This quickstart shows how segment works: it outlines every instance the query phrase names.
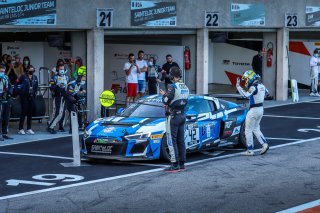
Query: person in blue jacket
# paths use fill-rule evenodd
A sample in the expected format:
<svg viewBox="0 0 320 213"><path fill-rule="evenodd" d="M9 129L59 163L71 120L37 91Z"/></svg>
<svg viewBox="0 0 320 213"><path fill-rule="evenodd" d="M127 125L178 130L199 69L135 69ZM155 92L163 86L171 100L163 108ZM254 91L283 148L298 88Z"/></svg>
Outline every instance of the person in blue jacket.
<svg viewBox="0 0 320 213"><path fill-rule="evenodd" d="M18 133L23 135L26 134L35 134L33 130L31 128L33 111L35 107L35 100L38 88L38 79L36 75L33 74L35 70L33 66L29 65L26 70L27 72L21 76L20 77L17 81L17 87L19 91L20 92L18 92L21 105L21 112L19 126L19 131ZM25 119L26 115L27 117L27 128L26 132L25 132L23 127Z"/></svg>

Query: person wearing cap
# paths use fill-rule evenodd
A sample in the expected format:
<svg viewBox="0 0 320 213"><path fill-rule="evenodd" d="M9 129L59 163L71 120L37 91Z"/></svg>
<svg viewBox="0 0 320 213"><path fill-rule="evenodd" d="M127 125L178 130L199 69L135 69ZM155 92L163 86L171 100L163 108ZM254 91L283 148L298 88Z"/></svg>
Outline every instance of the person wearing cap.
<svg viewBox="0 0 320 213"><path fill-rule="evenodd" d="M31 129L32 120L32 116L33 110L35 106L35 98L37 93L38 87L38 79L36 75L34 75L35 68L31 65L30 64L26 69L27 71L28 72L21 76L20 77L17 81L17 87L19 91L19 97L21 105L21 114L19 124L19 130L18 134L23 134L21 135L30 134L32 135L36 133ZM23 127L25 119L26 115L27 117L27 128L26 132L25 132Z"/></svg>
<svg viewBox="0 0 320 213"><path fill-rule="evenodd" d="M9 84L8 78L5 73L6 67L4 64L0 64L0 119L2 123L3 121L3 109L4 105L7 101L8 98ZM3 141L4 139L4 138L9 139L11 138L6 135L7 134L7 130L5 131L3 131L4 130L4 126L2 126L2 131L0 136L0 141ZM5 136L2 135L6 134L5 135Z"/></svg>
<svg viewBox="0 0 320 213"><path fill-rule="evenodd" d="M169 71L169 76L172 83L168 88L166 92L161 89L159 94L163 95L162 101L166 110L166 129L167 143L169 150L171 159L170 159L172 165L164 170L170 172L175 172L185 170L186 150L184 138L185 124L186 120L185 109L188 101L189 91L188 87L180 80L181 74L181 70L177 67L172 67Z"/></svg>

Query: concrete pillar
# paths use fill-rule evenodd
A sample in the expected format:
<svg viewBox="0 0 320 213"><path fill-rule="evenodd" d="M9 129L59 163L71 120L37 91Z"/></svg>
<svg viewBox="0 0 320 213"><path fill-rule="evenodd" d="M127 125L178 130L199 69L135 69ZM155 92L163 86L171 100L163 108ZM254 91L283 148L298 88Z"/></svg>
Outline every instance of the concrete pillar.
<svg viewBox="0 0 320 213"><path fill-rule="evenodd" d="M86 56L87 52L86 51L86 33L85 31L82 31L78 32L71 32L71 48L72 56L74 57L78 56L82 58L83 59L83 63L86 64L87 57Z"/></svg>
<svg viewBox="0 0 320 213"><path fill-rule="evenodd" d="M273 46L273 58L272 65L271 67L267 67L267 54L263 54L263 73L262 80L263 78L263 83L267 88L269 91L270 95L274 96L275 98L276 88L276 78L277 72L276 74L277 68L277 45L277 33L275 32L267 32L263 33L263 47L267 50Z"/></svg>
<svg viewBox="0 0 320 213"><path fill-rule="evenodd" d="M287 28L282 28L277 31L277 65L276 86L276 100L286 101L288 98L288 61L287 48L289 48L289 32Z"/></svg>
<svg viewBox="0 0 320 213"><path fill-rule="evenodd" d="M104 88L104 30L102 29L87 30L87 84L88 92L87 96L88 100L87 101L87 105L89 110L88 117L88 121L92 121L100 116L101 109L101 105L99 99L99 97Z"/></svg>
<svg viewBox="0 0 320 213"><path fill-rule="evenodd" d="M209 65L208 65L209 45L209 38L208 29L200 29L198 30L197 31L197 49L196 70L196 74L195 78L197 79L196 86L196 93L199 94L207 94L208 92L208 77L209 79L208 73L208 69Z"/></svg>

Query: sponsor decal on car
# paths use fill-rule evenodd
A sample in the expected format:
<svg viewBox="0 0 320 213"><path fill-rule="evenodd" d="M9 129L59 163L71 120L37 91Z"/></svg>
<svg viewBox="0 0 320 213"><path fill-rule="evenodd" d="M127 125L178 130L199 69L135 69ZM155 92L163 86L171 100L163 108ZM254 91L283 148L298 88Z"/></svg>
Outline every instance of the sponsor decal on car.
<svg viewBox="0 0 320 213"><path fill-rule="evenodd" d="M149 136L152 138L150 139L158 139L163 137L163 134L157 134Z"/></svg>
<svg viewBox="0 0 320 213"><path fill-rule="evenodd" d="M235 127L233 131L232 136L235 135L239 134L240 132L240 126L236 126L238 127Z"/></svg>
<svg viewBox="0 0 320 213"><path fill-rule="evenodd" d="M91 148L91 152L100 153L108 154L112 154L112 150L113 146L97 145L92 145Z"/></svg>
<svg viewBox="0 0 320 213"><path fill-rule="evenodd" d="M102 131L105 133L110 133L114 131L115 129L115 127L107 127Z"/></svg>

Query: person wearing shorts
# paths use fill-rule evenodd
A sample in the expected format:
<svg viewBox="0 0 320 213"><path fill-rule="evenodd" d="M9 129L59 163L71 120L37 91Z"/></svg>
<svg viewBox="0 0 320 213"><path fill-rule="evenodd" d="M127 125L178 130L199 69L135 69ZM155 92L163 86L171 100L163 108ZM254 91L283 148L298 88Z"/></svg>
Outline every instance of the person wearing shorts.
<svg viewBox="0 0 320 213"><path fill-rule="evenodd" d="M145 94L146 88L146 74L148 66L146 61L144 59L144 53L141 49L138 53L138 58L136 62L136 63L138 66L138 72L139 70L138 77L138 88L137 92L138 92L140 97L141 97Z"/></svg>
<svg viewBox="0 0 320 213"><path fill-rule="evenodd" d="M133 103L137 95L138 77L138 73L139 71L138 66L135 62L135 58L133 53L130 53L128 57L128 62L125 63L123 68L126 74L127 92L126 103L127 107L130 103Z"/></svg>

